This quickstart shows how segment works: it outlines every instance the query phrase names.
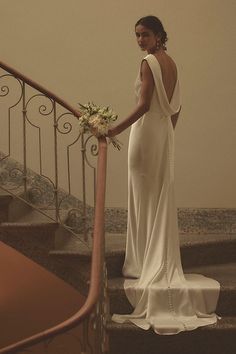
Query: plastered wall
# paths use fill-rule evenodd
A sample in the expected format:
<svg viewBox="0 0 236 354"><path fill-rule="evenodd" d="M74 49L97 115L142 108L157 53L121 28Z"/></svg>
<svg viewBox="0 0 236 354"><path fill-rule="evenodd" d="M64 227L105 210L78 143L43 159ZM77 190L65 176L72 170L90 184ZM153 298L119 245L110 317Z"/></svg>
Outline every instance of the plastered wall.
<svg viewBox="0 0 236 354"><path fill-rule="evenodd" d="M178 207L236 207L236 164L235 160L236 142L236 87L236 50L235 46L236 24L236 2L232 0L221 1L217 0L173 0L121 1L111 0L91 1L69 0L65 1L47 0L0 0L0 58L74 105L91 100L102 105L111 105L122 120L133 108L134 102L133 86L143 54L137 47L134 34L134 24L139 17L150 14L158 15L165 26L169 39L167 44L168 52L177 62L182 90L182 111L176 130L176 195ZM118 136L124 144L120 153L109 147L107 201L107 206L116 207L127 207L127 147L129 130Z"/></svg>

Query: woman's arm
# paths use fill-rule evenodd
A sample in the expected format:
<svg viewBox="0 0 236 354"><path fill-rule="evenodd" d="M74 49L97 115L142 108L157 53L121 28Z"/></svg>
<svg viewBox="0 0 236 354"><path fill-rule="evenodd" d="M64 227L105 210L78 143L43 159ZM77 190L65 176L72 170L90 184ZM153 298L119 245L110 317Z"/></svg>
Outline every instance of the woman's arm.
<svg viewBox="0 0 236 354"><path fill-rule="evenodd" d="M112 137L119 134L124 130L126 129L135 122L149 110L153 93L154 87L154 81L152 73L150 68L146 60L143 60L141 66L141 79L142 81L139 101L136 107L132 113L118 125L108 131L108 137Z"/></svg>

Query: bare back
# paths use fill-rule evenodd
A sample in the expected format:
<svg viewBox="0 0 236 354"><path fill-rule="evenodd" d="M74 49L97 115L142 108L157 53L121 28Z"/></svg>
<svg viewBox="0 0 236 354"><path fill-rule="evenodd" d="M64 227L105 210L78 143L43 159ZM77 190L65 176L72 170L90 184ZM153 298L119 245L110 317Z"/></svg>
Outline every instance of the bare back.
<svg viewBox="0 0 236 354"><path fill-rule="evenodd" d="M169 56L164 52L162 52L154 54L160 65L162 74L162 78L163 84L169 101L170 103L173 94L177 79L177 70L176 65L172 58Z"/></svg>

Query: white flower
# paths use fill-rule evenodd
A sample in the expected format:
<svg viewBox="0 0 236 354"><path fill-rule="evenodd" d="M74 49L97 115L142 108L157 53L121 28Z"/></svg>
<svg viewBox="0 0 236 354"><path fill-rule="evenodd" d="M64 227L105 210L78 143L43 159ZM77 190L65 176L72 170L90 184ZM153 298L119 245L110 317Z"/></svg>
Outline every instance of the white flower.
<svg viewBox="0 0 236 354"><path fill-rule="evenodd" d="M114 113L110 107L101 107L89 102L88 104L80 104L80 109L81 117L78 119L79 123L79 129L81 133L85 133L90 132L94 129L96 129L99 135L105 136L108 132L109 128L111 128L111 123L115 121L118 116ZM113 145L120 150L120 145L117 139L111 138Z"/></svg>

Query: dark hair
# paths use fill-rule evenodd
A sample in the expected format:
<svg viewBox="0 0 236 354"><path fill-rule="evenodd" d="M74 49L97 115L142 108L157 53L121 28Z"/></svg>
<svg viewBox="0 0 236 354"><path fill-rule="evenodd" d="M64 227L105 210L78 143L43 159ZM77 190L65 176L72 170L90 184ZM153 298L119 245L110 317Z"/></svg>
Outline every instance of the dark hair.
<svg viewBox="0 0 236 354"><path fill-rule="evenodd" d="M138 25L142 25L151 30L154 34L158 35L156 34L160 35L160 40L165 51L166 49L166 45L165 45L168 39L167 34L164 29L162 22L155 16L146 16L141 18L140 18L135 25L135 29Z"/></svg>

